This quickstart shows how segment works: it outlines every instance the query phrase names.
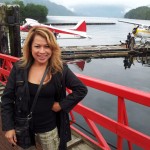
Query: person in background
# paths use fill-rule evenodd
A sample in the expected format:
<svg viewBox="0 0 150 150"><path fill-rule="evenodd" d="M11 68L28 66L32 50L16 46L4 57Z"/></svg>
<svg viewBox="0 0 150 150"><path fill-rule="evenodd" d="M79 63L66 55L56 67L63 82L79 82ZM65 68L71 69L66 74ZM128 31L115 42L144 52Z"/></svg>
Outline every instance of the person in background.
<svg viewBox="0 0 150 150"><path fill-rule="evenodd" d="M130 48L131 39L131 35L132 34L128 33L126 42L127 46L125 47Z"/></svg>
<svg viewBox="0 0 150 150"><path fill-rule="evenodd" d="M68 113L86 96L87 92L87 88L76 76L62 60L61 57L61 51L57 43L53 33L47 29L43 27L34 27L30 29L30 30L24 44L23 49L23 55L20 61L16 62L13 67L9 76L7 84L3 94L1 98L2 104L1 103L2 126L3 131L5 131L5 136L9 142L15 146L17 146L17 140L16 136L15 127L14 117L25 117L27 116L32 105L33 99L40 83L42 77L46 68L49 67L49 70L46 76L44 81L32 116L31 123L32 124L31 129L35 135L36 139L40 144L43 150L67 150L66 143L71 139L71 135L69 119ZM36 149L34 143L33 145L25 150L32 150ZM66 88L71 89L72 93L66 95ZM24 148L18 147L22 150Z"/></svg>

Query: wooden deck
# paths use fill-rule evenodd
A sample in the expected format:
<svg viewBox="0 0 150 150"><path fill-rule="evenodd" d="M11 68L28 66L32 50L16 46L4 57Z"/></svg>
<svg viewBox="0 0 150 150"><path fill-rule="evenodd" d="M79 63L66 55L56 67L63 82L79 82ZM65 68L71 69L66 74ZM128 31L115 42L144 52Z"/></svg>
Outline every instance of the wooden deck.
<svg viewBox="0 0 150 150"><path fill-rule="evenodd" d="M68 150L97 150L101 149L99 148L86 140L82 137L80 136L76 133L74 132L76 131L72 131L72 140L67 143ZM1 116L0 114L0 150L17 150L19 149L15 146L16 147L12 147L10 143L8 142L4 136L4 132L2 132ZM4 91L4 87L1 83L0 86L0 99L2 95L3 89ZM41 146L37 144L38 149L36 150L43 150L39 147ZM0 105L1 103L1 99L0 100Z"/></svg>
<svg viewBox="0 0 150 150"><path fill-rule="evenodd" d="M125 45L92 45L94 46L90 45L92 46L71 46L61 47L62 53L62 57L64 60L71 59L80 59L97 58L110 58L121 57L125 57L129 55L141 55L146 54L150 55L150 48L137 47L136 46L134 50L131 50L127 49Z"/></svg>

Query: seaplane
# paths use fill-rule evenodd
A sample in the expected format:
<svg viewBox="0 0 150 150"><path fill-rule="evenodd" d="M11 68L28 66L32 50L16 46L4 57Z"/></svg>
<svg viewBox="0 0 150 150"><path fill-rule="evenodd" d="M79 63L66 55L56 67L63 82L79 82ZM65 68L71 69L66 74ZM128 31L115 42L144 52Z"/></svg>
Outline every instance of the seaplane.
<svg viewBox="0 0 150 150"><path fill-rule="evenodd" d="M132 39L131 43L132 45L134 44L136 39L137 39L137 41L141 44L145 46L148 45L150 45L150 25L147 25L136 23L124 21L120 21L119 19L119 22L127 23L129 24L133 24L134 26L132 30Z"/></svg>
<svg viewBox="0 0 150 150"><path fill-rule="evenodd" d="M48 28L48 29L57 35L57 38L88 38L86 31L87 30L86 28L86 24L85 20L82 20L77 23L77 25L72 28L68 29L60 28L55 27L51 25L48 25L40 23L36 20L29 18L27 18L25 19L26 23L21 26L20 27L20 31L23 32L28 32L32 27L36 26L40 26Z"/></svg>

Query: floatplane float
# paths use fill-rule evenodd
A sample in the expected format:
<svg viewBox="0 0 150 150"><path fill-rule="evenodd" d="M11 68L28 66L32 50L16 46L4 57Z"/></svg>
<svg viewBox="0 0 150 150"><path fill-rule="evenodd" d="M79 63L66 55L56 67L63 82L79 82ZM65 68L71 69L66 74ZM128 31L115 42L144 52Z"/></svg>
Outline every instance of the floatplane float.
<svg viewBox="0 0 150 150"><path fill-rule="evenodd" d="M72 28L68 29L60 28L55 27L51 25L48 25L40 23L36 20L28 18L24 19L26 20L26 23L21 26L20 25L21 37L24 37L24 34L26 37L26 33L25 35L24 32L28 32L32 27L37 26L45 27L47 28L55 34L57 35L57 38L89 38L89 37L86 32L87 31L86 24L85 20L82 20L77 23L77 25Z"/></svg>

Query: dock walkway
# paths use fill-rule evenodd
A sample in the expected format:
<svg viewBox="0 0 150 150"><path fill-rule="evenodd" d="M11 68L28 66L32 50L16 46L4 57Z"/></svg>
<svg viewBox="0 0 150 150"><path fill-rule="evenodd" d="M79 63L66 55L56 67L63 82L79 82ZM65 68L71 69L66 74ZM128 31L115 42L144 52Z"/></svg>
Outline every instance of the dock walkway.
<svg viewBox="0 0 150 150"><path fill-rule="evenodd" d="M72 131L72 140L67 143L67 149L70 150L96 150L96 149L98 150L99 148L93 145L87 141L82 138L83 137L76 135L78 134L74 132L76 131ZM0 150L18 150L18 148L16 147L12 147L10 143L8 142L4 136L4 132L2 132L1 116L0 114ZM0 82L0 99L1 97L4 89L4 87ZM37 144L37 148L38 146L37 150L43 150L39 147L41 146ZM0 105L1 103L1 99L0 100ZM0 113L1 115L1 110Z"/></svg>
<svg viewBox="0 0 150 150"><path fill-rule="evenodd" d="M125 57L129 55L129 54L136 55L141 55L147 53L145 54L150 54L150 48L145 48L137 47L136 46L134 50L131 50L127 49L125 45L121 45L117 44L119 45L103 45L79 46L71 46L61 47L62 53L62 58L65 59L79 59L96 58L106 58L121 57Z"/></svg>

